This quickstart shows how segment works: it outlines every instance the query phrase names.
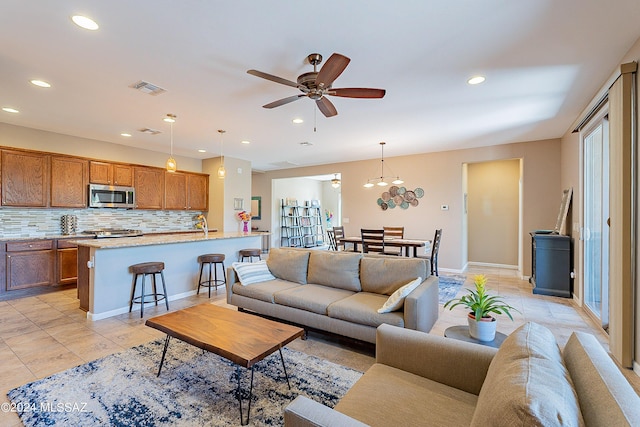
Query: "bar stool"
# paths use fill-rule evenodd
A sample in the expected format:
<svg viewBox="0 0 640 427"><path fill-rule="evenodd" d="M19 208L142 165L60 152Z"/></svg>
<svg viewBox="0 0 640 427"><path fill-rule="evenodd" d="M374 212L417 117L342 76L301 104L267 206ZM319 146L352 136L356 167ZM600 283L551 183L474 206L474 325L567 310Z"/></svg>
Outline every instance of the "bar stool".
<svg viewBox="0 0 640 427"><path fill-rule="evenodd" d="M211 296L211 287L215 286L216 291L219 283L223 285L226 283L226 276L224 262L225 258L225 254L206 254L198 256L198 261L200 264L200 268L199 281L197 293L198 294L202 286L208 287L209 293L209 299ZM205 264L208 264L209 268L208 280L202 281L203 269ZM222 268L224 280L219 280L217 274L217 267L219 264ZM213 269L214 278L212 281L212 270Z"/></svg>
<svg viewBox="0 0 640 427"><path fill-rule="evenodd" d="M258 249L253 248L249 249L243 249L239 251L240 261L240 262L244 262L244 258L249 258L249 262L253 262L253 257L257 257L259 261L260 259L261 253L261 249Z"/></svg>
<svg viewBox="0 0 640 427"><path fill-rule="evenodd" d="M142 319L144 310L144 304L156 301L155 302L156 307L159 300L165 300L167 310L169 310L168 300L165 281L163 272L164 268L164 262L146 262L133 265L130 266L130 270L134 274L131 293L129 313L131 312L134 303L141 305L140 316ZM152 275L152 293L148 294L145 294L145 281L147 275ZM142 288L140 296L134 297L137 284L137 278L141 275L142 277ZM156 274L160 274L162 283L163 293L158 293L156 289ZM153 300L145 300L146 297L153 297Z"/></svg>

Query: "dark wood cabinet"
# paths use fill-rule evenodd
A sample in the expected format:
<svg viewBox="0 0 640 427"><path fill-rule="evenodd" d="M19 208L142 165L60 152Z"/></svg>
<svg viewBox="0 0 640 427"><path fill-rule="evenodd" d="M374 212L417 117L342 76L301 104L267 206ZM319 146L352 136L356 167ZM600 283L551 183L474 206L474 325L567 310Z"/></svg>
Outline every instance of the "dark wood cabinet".
<svg viewBox="0 0 640 427"><path fill-rule="evenodd" d="M88 161L84 159L72 157L65 157L51 156L51 190L50 207L86 208L87 204L88 190L87 191L88 179Z"/></svg>
<svg viewBox="0 0 640 427"><path fill-rule="evenodd" d="M159 210L163 209L164 189L164 175L165 171L163 169L147 167L134 167L134 178L136 193L136 209L152 209Z"/></svg>
<svg viewBox="0 0 640 427"><path fill-rule="evenodd" d="M554 234L539 234L532 232L530 234L532 238L532 274L529 282L533 285L533 293L538 294L565 297L570 298L572 291L571 267L572 253L571 240L570 236Z"/></svg>
<svg viewBox="0 0 640 427"><path fill-rule="evenodd" d="M90 182L96 184L110 185L127 186L133 186L133 167L129 165L99 161L90 161Z"/></svg>
<svg viewBox="0 0 640 427"><path fill-rule="evenodd" d="M41 153L6 150L2 150L1 161L1 185L2 189L1 200L3 206L40 207L47 207L49 199L49 156Z"/></svg>
<svg viewBox="0 0 640 427"><path fill-rule="evenodd" d="M165 172L165 196L164 209L171 210L185 210L204 211L208 210L208 175L202 175L190 173L174 172L176 173Z"/></svg>
<svg viewBox="0 0 640 427"><path fill-rule="evenodd" d="M54 261L55 253L53 244L53 240L33 240L35 241L15 242L10 242L6 244L6 279L5 290L8 291L40 286L49 286L54 284Z"/></svg>

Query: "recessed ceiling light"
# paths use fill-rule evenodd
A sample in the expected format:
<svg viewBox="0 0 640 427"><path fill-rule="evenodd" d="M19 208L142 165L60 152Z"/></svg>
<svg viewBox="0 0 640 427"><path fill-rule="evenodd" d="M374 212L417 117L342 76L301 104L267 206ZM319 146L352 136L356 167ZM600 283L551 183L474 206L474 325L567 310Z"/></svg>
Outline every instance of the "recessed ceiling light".
<svg viewBox="0 0 640 427"><path fill-rule="evenodd" d="M123 137L131 137L132 135L128 133L121 133L120 135Z"/></svg>
<svg viewBox="0 0 640 427"><path fill-rule="evenodd" d="M484 82L487 79L483 76L473 76L475 77L471 77L467 82L468 84L473 85L479 84Z"/></svg>
<svg viewBox="0 0 640 427"><path fill-rule="evenodd" d="M3 107L2 110L9 113L19 113L19 110L9 107Z"/></svg>
<svg viewBox="0 0 640 427"><path fill-rule="evenodd" d="M300 124L304 122L304 120L300 118L295 118L291 121L295 124Z"/></svg>
<svg viewBox="0 0 640 427"><path fill-rule="evenodd" d="M241 143L244 144L250 144L250 141L246 140L242 140Z"/></svg>
<svg viewBox="0 0 640 427"><path fill-rule="evenodd" d="M197 151L200 153L206 153L206 150L204 149L198 149Z"/></svg>
<svg viewBox="0 0 640 427"><path fill-rule="evenodd" d="M51 84L45 81L36 79L31 80L29 81L34 85L39 86L37 87L47 88L51 87Z"/></svg>
<svg viewBox="0 0 640 427"><path fill-rule="evenodd" d="M85 29L90 30L97 30L99 27L97 23L91 19L87 17L80 15L76 15L71 17L72 21L77 25Z"/></svg>

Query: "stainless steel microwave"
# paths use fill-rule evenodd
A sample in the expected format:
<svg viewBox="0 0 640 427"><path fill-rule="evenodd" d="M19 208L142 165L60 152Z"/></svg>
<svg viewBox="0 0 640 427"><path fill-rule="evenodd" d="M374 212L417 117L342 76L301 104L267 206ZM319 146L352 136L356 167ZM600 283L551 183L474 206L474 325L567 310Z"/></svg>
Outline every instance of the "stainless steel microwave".
<svg viewBox="0 0 640 427"><path fill-rule="evenodd" d="M126 208L130 209L135 207L135 189L131 187L90 184L89 187L89 207L98 208Z"/></svg>

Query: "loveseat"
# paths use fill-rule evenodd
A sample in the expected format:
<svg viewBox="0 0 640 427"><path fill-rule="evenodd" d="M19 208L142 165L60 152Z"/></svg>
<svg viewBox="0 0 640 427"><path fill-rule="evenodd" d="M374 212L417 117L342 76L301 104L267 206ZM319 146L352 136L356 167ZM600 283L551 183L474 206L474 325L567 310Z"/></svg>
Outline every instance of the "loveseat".
<svg viewBox="0 0 640 427"><path fill-rule="evenodd" d="M377 331L376 362L354 385L333 409L300 395L285 408L285 427L317 426L402 426L407 425L460 426L640 426L640 398L594 336L575 331L561 352L552 333L537 323L526 323L511 334L498 349L385 325L380 326Z"/></svg>
<svg viewBox="0 0 640 427"><path fill-rule="evenodd" d="M289 248L272 248L265 263L236 263L227 269L227 303L263 315L297 324L307 328L328 332L372 343L376 341L376 328L382 324L390 324L395 326L427 332L431 329L438 317L438 277L430 275L429 261L425 259L390 256L370 256L357 253ZM377 312L387 303L387 312ZM258 277L258 281L249 280Z"/></svg>

